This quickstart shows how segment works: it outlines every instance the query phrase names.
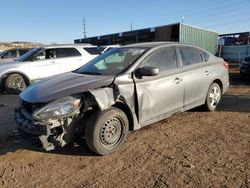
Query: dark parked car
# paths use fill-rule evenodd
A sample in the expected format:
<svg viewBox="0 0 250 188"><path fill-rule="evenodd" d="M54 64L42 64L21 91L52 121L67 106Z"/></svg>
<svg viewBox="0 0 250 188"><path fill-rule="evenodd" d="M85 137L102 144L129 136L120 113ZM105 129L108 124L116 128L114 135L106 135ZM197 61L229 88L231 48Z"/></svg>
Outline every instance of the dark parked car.
<svg viewBox="0 0 250 188"><path fill-rule="evenodd" d="M135 130L163 119L177 112L181 112L202 105L209 111L215 111L223 93L229 88L228 65L224 60L213 55L199 48L193 46L176 43L158 42L154 43L146 43L130 45L111 50L99 56L75 71L59 75L30 86L20 94L20 99L17 107L15 111L15 120L21 135L31 140L41 142L44 149L49 150L53 149L57 146L61 147L68 143L73 142L77 135L85 138L90 149L99 154L106 155L119 150L123 144L127 136L129 130Z"/></svg>
<svg viewBox="0 0 250 188"><path fill-rule="evenodd" d="M246 56L248 57L245 57L243 61L241 62L240 69L240 73L242 78L247 78L245 77L250 76L250 56Z"/></svg>
<svg viewBox="0 0 250 188"><path fill-rule="evenodd" d="M28 48L13 48L15 49L11 49L3 51L0 55L0 59L9 59L11 60L23 55L31 49Z"/></svg>

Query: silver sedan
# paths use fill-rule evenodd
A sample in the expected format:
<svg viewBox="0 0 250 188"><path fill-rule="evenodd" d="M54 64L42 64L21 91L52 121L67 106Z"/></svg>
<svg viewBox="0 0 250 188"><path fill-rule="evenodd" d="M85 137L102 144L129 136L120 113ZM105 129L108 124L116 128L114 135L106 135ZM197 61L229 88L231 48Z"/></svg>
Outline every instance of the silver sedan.
<svg viewBox="0 0 250 188"><path fill-rule="evenodd" d="M15 112L15 119L21 134L29 137L36 138L47 151L53 149L57 146L61 147L68 143L73 142L76 135L81 136L85 138L89 147L95 152L102 155L106 155L114 152L120 149L124 142L129 130L136 130L170 116L175 113L185 111L198 106L202 106L209 111L215 111L221 97L227 90L229 86L228 65L223 59L218 58L202 49L189 45L177 43L155 42L130 45L111 50L99 56L77 70L69 73L59 75L33 85L21 93L19 104Z"/></svg>

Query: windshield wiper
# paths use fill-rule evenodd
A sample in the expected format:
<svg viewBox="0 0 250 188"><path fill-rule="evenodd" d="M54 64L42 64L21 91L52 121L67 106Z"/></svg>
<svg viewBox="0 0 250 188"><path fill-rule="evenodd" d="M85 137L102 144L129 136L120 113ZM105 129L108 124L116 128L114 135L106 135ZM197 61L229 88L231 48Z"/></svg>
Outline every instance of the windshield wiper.
<svg viewBox="0 0 250 188"><path fill-rule="evenodd" d="M101 73L95 72L77 72L77 73L91 75L101 75Z"/></svg>

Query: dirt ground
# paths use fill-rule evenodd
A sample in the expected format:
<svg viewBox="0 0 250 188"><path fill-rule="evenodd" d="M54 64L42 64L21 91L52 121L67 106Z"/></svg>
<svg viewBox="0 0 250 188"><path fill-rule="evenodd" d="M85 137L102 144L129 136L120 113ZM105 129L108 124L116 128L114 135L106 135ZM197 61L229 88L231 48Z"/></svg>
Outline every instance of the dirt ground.
<svg viewBox="0 0 250 188"><path fill-rule="evenodd" d="M110 156L97 156L88 149L84 141L79 145L70 146L50 152L45 152L31 147L18 137L15 130L15 124L13 120L13 110L18 96L0 95L0 187L200 187L234 187L245 188L250 187L250 80L241 81L237 70L230 70L231 86L218 107L217 112L205 112L194 110L175 115L168 119L148 126L143 129L130 133L125 145L121 151Z"/></svg>

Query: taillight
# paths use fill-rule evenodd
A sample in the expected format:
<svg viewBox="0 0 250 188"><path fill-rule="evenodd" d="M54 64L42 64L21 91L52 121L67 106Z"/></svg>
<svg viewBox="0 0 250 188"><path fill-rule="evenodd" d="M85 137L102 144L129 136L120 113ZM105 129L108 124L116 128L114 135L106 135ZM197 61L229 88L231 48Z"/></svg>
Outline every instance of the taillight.
<svg viewBox="0 0 250 188"><path fill-rule="evenodd" d="M225 63L223 64L226 70L230 69L229 68L229 64L227 62L223 62Z"/></svg>

